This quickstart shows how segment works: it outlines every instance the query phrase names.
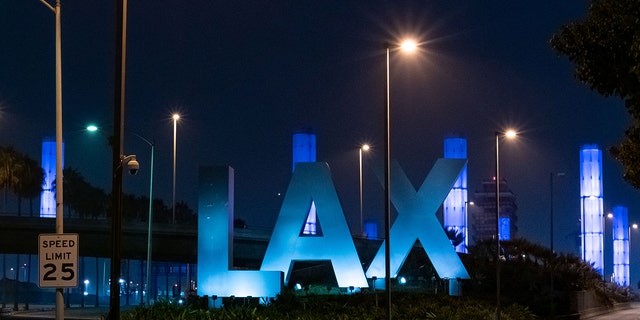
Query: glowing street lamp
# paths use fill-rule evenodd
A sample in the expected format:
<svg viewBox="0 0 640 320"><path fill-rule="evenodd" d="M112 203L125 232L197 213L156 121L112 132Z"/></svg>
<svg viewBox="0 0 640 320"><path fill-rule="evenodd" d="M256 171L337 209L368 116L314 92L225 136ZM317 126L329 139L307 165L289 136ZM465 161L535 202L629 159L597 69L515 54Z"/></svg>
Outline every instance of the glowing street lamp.
<svg viewBox="0 0 640 320"><path fill-rule="evenodd" d="M173 127L173 179L172 202L172 221L175 225L176 220L175 219L176 210L175 206L176 202L175 198L176 186L176 158L177 142L176 138L177 134L177 122L180 118L180 114L174 113L172 116L174 126Z"/></svg>
<svg viewBox="0 0 640 320"><path fill-rule="evenodd" d="M514 139L518 134L513 130L510 129L503 132L495 132L495 145L496 159L495 190L496 214L496 244L497 242L496 251L496 303L497 307L496 314L496 318L499 320L500 318L500 258L501 254L500 237L500 187L499 154L499 143L500 137L504 137L508 139Z"/></svg>
<svg viewBox="0 0 640 320"><path fill-rule="evenodd" d="M414 41L409 39L404 41L403 41L400 46L403 51L408 52L412 52L416 50L417 48L417 43Z"/></svg>
<svg viewBox="0 0 640 320"><path fill-rule="evenodd" d="M363 223L363 151L367 152L370 148L371 147L367 144L363 144L359 149L359 189L360 211L360 234L364 236Z"/></svg>
<svg viewBox="0 0 640 320"><path fill-rule="evenodd" d="M388 319L391 319L391 301L390 260L390 227L391 223L390 204L390 80L390 52L391 48L398 48L405 52L411 52L417 50L417 45L415 41L407 40L398 45L393 45L390 43L385 43L386 64L385 113L385 139L384 162L384 167L385 175L384 180L385 198L384 202L385 212L385 237L384 241L385 245L385 285L387 296L387 303L386 310Z"/></svg>

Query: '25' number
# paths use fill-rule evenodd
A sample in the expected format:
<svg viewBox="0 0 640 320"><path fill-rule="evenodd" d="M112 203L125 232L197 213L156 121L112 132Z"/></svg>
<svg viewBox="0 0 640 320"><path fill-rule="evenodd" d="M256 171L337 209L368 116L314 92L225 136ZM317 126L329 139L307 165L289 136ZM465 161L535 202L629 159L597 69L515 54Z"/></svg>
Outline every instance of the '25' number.
<svg viewBox="0 0 640 320"><path fill-rule="evenodd" d="M62 280L68 281L73 279L75 275L73 269L73 263L61 263L61 272L65 275L61 276ZM49 263L42 266L47 270L44 275L43 278L44 281L56 281L57 279L53 274L57 272L57 267L54 263Z"/></svg>

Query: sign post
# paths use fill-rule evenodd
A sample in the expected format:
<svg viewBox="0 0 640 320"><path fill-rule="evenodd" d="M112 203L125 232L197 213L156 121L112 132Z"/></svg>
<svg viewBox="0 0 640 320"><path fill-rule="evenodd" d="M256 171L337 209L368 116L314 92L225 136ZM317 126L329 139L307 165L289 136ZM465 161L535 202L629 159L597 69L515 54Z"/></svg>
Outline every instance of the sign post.
<svg viewBox="0 0 640 320"><path fill-rule="evenodd" d="M78 234L40 234L38 239L39 243L39 287L44 288L65 288L78 286Z"/></svg>

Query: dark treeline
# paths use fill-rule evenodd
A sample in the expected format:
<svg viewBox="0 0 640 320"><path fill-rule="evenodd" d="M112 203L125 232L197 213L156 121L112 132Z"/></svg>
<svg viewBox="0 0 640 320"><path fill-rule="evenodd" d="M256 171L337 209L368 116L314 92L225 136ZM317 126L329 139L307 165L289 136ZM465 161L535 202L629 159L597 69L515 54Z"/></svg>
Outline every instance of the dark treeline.
<svg viewBox="0 0 640 320"><path fill-rule="evenodd" d="M39 211L39 198L43 189L45 174L40 164L26 155L17 151L12 147L0 146L0 187L3 192L3 202L2 211L8 212L7 203L8 196L15 196L17 200L17 214L22 215L37 216ZM104 219L110 216L111 208L110 194L86 181L79 171L71 167L63 169L64 197L65 215L70 218L99 219ZM138 196L131 194L123 194L122 202L123 208L123 218L127 221L136 221L143 222L148 221L149 207L149 198L144 196ZM153 222L171 222L173 218L172 208L168 206L160 199L153 199ZM184 202L176 202L175 221L179 223L195 224L198 220L195 212ZM22 207L24 200L28 200L29 204L28 212L24 212ZM52 190L55 191L55 183Z"/></svg>

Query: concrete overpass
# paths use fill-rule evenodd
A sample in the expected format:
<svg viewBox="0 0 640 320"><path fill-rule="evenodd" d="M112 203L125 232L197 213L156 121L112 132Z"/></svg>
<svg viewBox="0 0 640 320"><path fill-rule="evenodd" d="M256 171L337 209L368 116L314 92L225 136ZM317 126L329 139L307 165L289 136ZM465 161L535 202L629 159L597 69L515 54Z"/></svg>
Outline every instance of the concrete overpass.
<svg viewBox="0 0 640 320"><path fill-rule="evenodd" d="M152 256L154 261L189 263L193 264L197 263L197 225L167 224L157 223L153 225ZM0 235L0 253L15 254L38 254L38 235L42 233L55 233L55 219L51 218L16 216L0 216L0 224L2 228ZM109 219L88 219L64 218L64 233L77 233L79 237L79 256L110 258L111 252L111 224ZM234 231L234 266L240 268L259 269L271 235L271 230L259 229L236 229ZM144 222L123 222L122 239L122 259L129 259L146 260L147 248L147 234L148 224ZM353 238L362 262L371 262L382 241Z"/></svg>

